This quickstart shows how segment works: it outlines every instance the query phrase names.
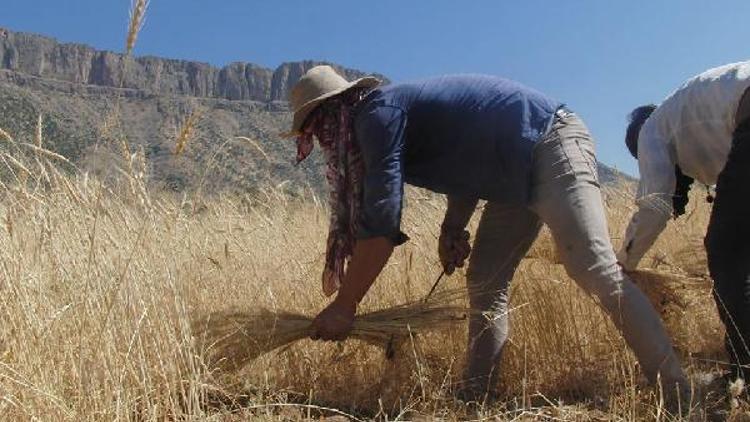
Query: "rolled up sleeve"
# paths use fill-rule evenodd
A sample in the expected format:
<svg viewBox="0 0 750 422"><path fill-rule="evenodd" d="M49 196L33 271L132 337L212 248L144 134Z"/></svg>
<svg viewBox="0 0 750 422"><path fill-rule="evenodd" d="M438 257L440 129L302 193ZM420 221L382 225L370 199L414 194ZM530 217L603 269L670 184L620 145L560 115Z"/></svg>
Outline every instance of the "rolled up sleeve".
<svg viewBox="0 0 750 422"><path fill-rule="evenodd" d="M639 145L639 164L640 180L636 202L638 210L633 216L626 231L623 246L616 256L625 269L631 270L635 269L642 258L651 247L666 226L672 214L672 197L676 186L675 164L670 155L666 140L656 137L646 137Z"/></svg>
<svg viewBox="0 0 750 422"><path fill-rule="evenodd" d="M358 112L355 122L356 139L360 147L365 168L363 191L363 202L358 235L360 239L383 237L390 239L396 247L409 239L400 229L404 188L402 159L406 121L406 113L397 107L371 105Z"/></svg>

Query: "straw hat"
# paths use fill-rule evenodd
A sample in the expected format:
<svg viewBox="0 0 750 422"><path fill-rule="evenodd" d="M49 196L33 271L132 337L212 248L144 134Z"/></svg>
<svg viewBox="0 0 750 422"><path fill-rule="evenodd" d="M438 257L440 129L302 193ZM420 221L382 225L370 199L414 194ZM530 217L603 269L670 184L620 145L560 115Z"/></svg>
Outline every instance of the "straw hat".
<svg viewBox="0 0 750 422"><path fill-rule="evenodd" d="M305 73L294 86L289 95L289 101L294 114L291 131L281 136L290 137L299 135L306 118L320 103L327 99L356 87L376 87L380 82L376 77L365 77L349 82L337 73L330 65L320 65L312 68Z"/></svg>

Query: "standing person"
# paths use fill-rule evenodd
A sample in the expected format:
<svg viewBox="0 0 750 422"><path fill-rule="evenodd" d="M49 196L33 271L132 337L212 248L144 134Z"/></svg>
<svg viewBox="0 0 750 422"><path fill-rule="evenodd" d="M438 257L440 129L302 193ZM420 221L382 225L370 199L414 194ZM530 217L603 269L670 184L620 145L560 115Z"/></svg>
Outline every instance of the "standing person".
<svg viewBox="0 0 750 422"><path fill-rule="evenodd" d="M730 375L748 380L750 359L750 181L750 62L746 61L711 69L689 80L657 107L653 105L639 107L632 111L625 142L633 156L638 160L641 178L637 198L638 208L627 229L622 249L618 253L618 260L626 270L633 270L661 232L671 216L677 217L685 212L689 189L694 179L707 185L716 185L716 195L705 240L710 274L714 281L714 295L721 318L726 328L726 348L732 363Z"/></svg>
<svg viewBox="0 0 750 422"><path fill-rule="evenodd" d="M381 271L395 247L409 239L400 230L404 182L447 195L448 204L439 239L439 257L448 274L462 265L469 254L469 235L465 228L480 199L487 200L471 253L467 281L471 308L495 314L494 318L472 315L469 325L469 340L462 396L481 400L490 390L496 378L500 355L508 335L508 286L516 268L537 235L543 222L549 226L568 272L584 290L595 296L620 330L637 357L649 381L656 382L658 373L669 392L685 385L685 379L662 323L647 299L620 270L610 241L598 183L593 141L582 121L558 102L516 82L494 76L474 75L448 76L375 88L378 80L366 78L349 83L327 65L310 69L291 90L290 99L294 114L291 136L297 136L299 161L313 150L313 136L317 137L328 162L328 179L332 188L332 216L323 281L325 294L338 292L336 298L314 319L315 339L344 340L351 328L358 305Z"/></svg>

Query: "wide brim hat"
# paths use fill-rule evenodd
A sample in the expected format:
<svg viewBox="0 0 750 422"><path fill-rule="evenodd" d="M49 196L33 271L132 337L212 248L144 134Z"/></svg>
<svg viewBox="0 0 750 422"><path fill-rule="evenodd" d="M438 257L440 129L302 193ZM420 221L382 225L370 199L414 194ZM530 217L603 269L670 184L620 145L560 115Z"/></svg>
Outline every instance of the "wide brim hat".
<svg viewBox="0 0 750 422"><path fill-rule="evenodd" d="M380 84L380 80L371 76L361 78L350 82L338 74L330 65L319 65L308 70L298 81L291 90L289 96L289 102L294 115L291 130L280 135L284 137L292 137L299 136L302 132L302 126L310 113L322 102L337 95L345 92L350 89L360 87L371 88Z"/></svg>

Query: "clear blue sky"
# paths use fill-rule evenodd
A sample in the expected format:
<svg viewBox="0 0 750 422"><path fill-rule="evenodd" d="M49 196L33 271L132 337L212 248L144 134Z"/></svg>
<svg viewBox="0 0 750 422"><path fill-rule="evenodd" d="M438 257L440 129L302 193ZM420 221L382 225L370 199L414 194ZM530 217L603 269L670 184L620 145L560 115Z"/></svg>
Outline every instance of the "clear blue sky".
<svg viewBox="0 0 750 422"><path fill-rule="evenodd" d="M280 62L304 59L328 60L363 70L383 73L396 82L444 73L475 72L501 75L526 83L563 101L582 116L597 139L599 159L635 175L638 169L622 144L626 113L638 104L660 101L687 78L716 65L750 58L750 0L567 0L459 0L378 0L369 2L322 0L200 0L151 0L146 25L139 38L135 53L196 60L221 65L234 61L248 61L275 68ZM43 33L67 42L82 42L100 49L122 50L129 0L2 0L0 25L13 30Z"/></svg>

